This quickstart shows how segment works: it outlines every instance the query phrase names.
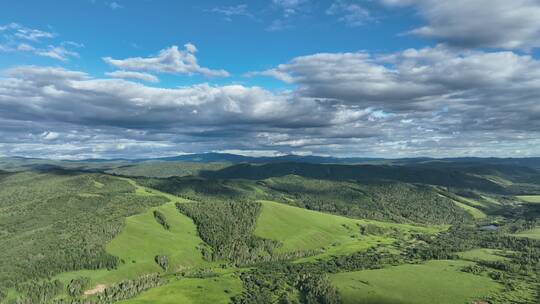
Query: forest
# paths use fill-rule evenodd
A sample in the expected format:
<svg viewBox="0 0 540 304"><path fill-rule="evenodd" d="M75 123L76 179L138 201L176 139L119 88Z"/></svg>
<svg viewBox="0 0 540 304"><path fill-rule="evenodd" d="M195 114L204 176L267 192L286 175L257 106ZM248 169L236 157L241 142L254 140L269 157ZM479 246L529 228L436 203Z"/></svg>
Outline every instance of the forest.
<svg viewBox="0 0 540 304"><path fill-rule="evenodd" d="M45 165L41 163L34 165L5 167L0 173L0 291L0 303L136 303L145 297L155 303L172 303L161 292L197 303L355 303L354 299L379 292L375 283L354 278L370 271L394 271L398 277L404 266L427 265L436 273L443 265L454 265L450 274L463 281L481 291L462 290L463 298L488 303L540 303L540 235L535 234L540 226L540 205L533 202L540 191L537 167L487 165L483 163L380 165L332 165L297 163L243 164L238 165L206 164L199 167L193 163L171 175L183 163L177 162L162 175L163 162L159 162L145 177L143 173L153 164L146 162L136 176L123 174L116 163ZM151 229L140 235L130 235L130 250L150 250L143 259L122 252L122 247L110 247L125 229L127 219ZM145 240L174 236L175 248L191 246L180 258L166 247L145 248ZM365 283L350 291L343 281ZM407 303L425 303L413 293ZM396 284L394 297L399 297L400 286ZM279 229L285 233L277 236L271 229ZM449 298L440 303L458 303ZM438 275L430 274L435 284ZM386 295L377 294L383 302ZM273 222L286 226L273 227Z"/></svg>

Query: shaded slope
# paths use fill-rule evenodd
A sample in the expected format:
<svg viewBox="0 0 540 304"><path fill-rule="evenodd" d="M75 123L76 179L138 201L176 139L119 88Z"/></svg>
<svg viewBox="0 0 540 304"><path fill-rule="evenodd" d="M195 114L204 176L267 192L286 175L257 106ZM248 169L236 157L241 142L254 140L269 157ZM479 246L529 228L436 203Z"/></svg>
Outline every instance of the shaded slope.
<svg viewBox="0 0 540 304"><path fill-rule="evenodd" d="M201 176L216 179L245 179L260 180L275 177L280 177L288 175L296 175L316 179L339 180L353 180L369 182L384 181L398 181L410 183L420 183L448 187L477 189L492 192L504 192L504 188L498 184L483 178L478 177L454 170L447 170L432 168L423 168L399 166L352 165L329 165L298 163L278 163L276 164L255 165L249 164L241 164L232 166L216 171L205 171L201 172Z"/></svg>

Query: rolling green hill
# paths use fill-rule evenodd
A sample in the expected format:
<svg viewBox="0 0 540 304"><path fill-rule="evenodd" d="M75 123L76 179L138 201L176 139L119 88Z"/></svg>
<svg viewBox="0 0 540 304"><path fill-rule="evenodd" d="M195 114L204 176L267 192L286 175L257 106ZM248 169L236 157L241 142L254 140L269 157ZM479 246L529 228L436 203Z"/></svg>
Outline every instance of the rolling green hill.
<svg viewBox="0 0 540 304"><path fill-rule="evenodd" d="M457 170L446 170L437 168L425 167L394 166L380 165L341 165L319 164L295 163L277 163L273 164L254 165L252 164L241 164L228 167L220 170L214 171L201 172L201 176L217 179L236 179L240 178L258 180L289 175L296 175L310 178L328 180L356 180L369 182L382 181L397 181L409 183L418 183L448 187L471 189L476 189L494 192L505 192L504 188L490 180Z"/></svg>
<svg viewBox="0 0 540 304"><path fill-rule="evenodd" d="M540 203L540 195L523 195L521 196L517 196L519 199L524 201L528 203Z"/></svg>
<svg viewBox="0 0 540 304"><path fill-rule="evenodd" d="M359 304L363 303L382 304L398 303L403 304L430 304L435 303L446 304L469 303L482 300L501 288L488 278L460 272L460 268L469 264L468 262L454 261L434 261L421 265L407 265L392 267L387 269L340 273L331 276L331 280L337 287L343 299L343 304Z"/></svg>
<svg viewBox="0 0 540 304"><path fill-rule="evenodd" d="M243 304L276 303L397 303L461 303L487 299L492 303L532 303L540 298L537 268L540 254L537 227L534 198L503 193L509 188L535 189L536 185L523 183L534 177L534 170L512 169L457 169L442 177L447 168L424 164L418 168L409 163L406 168L394 166L343 166L303 164L285 165L238 165L251 171L246 178L241 169L237 179L229 168L214 171L234 175L217 178L206 171L200 176L156 178L147 176L184 172L175 161L169 166L138 162L124 169L147 171L144 177L128 177L80 170L111 170L110 164L75 162L65 166L60 161L52 164L39 160L31 171L16 163L16 172L0 172L0 304L51 303L55 304L164 303L224 303ZM496 183L505 190L491 188L479 180ZM435 182L427 185L422 179L434 177ZM279 175L292 170L300 175Z"/></svg>
<svg viewBox="0 0 540 304"><path fill-rule="evenodd" d="M125 217L141 213L150 207L160 205L166 202L165 198L157 196L142 197L135 193L136 188L129 183L114 177L98 174L77 173L61 171L47 173L25 172L12 174L0 180L0 250L2 254L0 258L0 285L11 286L17 282L26 279L53 275L62 271L81 269L113 268L118 265L119 260L105 251L105 245L116 236L121 229Z"/></svg>
<svg viewBox="0 0 540 304"><path fill-rule="evenodd" d="M178 280L164 286L153 289L142 294L132 299L118 302L122 304L175 304L179 303L192 304L205 304L209 303L222 304L226 304L230 303L230 298L238 294L242 291L242 282L232 274L227 274L218 277L204 278L186 278Z"/></svg>
<svg viewBox="0 0 540 304"><path fill-rule="evenodd" d="M318 257L353 253L380 244L391 244L395 239L391 236L395 233L401 234L401 238L412 232L421 233L434 233L439 230L435 227L428 228L363 220L357 220L304 209L269 201L262 201L262 209L256 224L255 235L260 237L278 241L283 245L277 248L277 253L306 251L316 253ZM369 227L373 232L361 232Z"/></svg>

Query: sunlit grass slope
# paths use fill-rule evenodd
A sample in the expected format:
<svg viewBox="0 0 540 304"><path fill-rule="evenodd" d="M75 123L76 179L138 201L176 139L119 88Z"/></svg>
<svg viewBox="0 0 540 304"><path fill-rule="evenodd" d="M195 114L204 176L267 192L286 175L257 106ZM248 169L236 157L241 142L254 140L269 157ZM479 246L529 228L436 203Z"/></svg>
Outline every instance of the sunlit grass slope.
<svg viewBox="0 0 540 304"><path fill-rule="evenodd" d="M376 235L361 235L359 226L365 226L369 224L388 229L394 229L404 233L414 231L418 232L431 233L438 231L442 227L419 227L410 225L394 224L374 221L353 219L305 209L269 201L262 201L262 210L256 225L255 235L265 238L280 241L283 245L276 251L287 252L326 249L325 254L347 254L373 246L379 243L388 243L393 241L391 237Z"/></svg>
<svg viewBox="0 0 540 304"><path fill-rule="evenodd" d="M468 198L460 197L463 201L467 202L467 204L463 202L458 201L449 197L442 195L441 196L449 198L456 205L461 208L467 212L475 219L482 219L487 217L487 216L484 212L477 208L478 207L482 207L483 205L478 202Z"/></svg>
<svg viewBox="0 0 540 304"><path fill-rule="evenodd" d="M503 251L493 249L479 248L480 249L475 249L465 252L459 253L460 258L464 260L471 261L504 261L509 259L504 256Z"/></svg>
<svg viewBox="0 0 540 304"><path fill-rule="evenodd" d="M177 281L173 281L167 285L152 289L132 299L120 302L122 304L175 304L179 303L186 304L205 304L209 303L216 304L223 304L230 303L230 297L242 292L242 282L232 274L209 278L185 278Z"/></svg>
<svg viewBox="0 0 540 304"><path fill-rule="evenodd" d="M486 277L470 274L460 271L462 267L470 264L469 262L459 261L432 261L422 265L405 265L376 270L371 270L343 273L331 275L331 280L338 289L342 297L344 304L358 304L362 303L379 304L456 304L471 303L476 300L480 300L484 297L496 291L500 288L498 284Z"/></svg>
<svg viewBox="0 0 540 304"><path fill-rule="evenodd" d="M540 227L539 227L532 229L515 234L516 236L525 237L533 239L540 240Z"/></svg>
<svg viewBox="0 0 540 304"><path fill-rule="evenodd" d="M540 195L528 195L524 196L518 196L516 197L526 202L531 203L540 203Z"/></svg>
<svg viewBox="0 0 540 304"><path fill-rule="evenodd" d="M141 196L150 195L166 196L171 202L152 208L141 214L127 217L121 232L111 242L106 245L106 251L111 254L120 258L122 262L117 270L87 270L64 273L57 277L66 282L75 277L86 276L92 279L93 284L107 284L139 276L146 273L161 272L162 270L154 261L155 255L166 255L169 260L169 271L176 271L206 264L197 248L203 241L197 235L196 226L190 218L178 212L175 206L175 202L186 202L186 200L154 190L147 189L139 186L129 180L128 181L137 187L136 193ZM168 231L155 220L153 213L154 209L160 211L165 217L170 227Z"/></svg>

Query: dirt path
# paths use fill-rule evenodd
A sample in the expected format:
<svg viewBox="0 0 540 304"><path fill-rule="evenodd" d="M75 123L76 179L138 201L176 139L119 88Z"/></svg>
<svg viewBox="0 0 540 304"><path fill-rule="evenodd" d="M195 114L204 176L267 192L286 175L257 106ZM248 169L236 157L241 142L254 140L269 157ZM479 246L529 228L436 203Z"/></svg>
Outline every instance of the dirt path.
<svg viewBox="0 0 540 304"><path fill-rule="evenodd" d="M85 291L84 294L86 296L95 295L93 294L101 293L105 290L106 286L107 285L101 284L97 284L95 288L91 289Z"/></svg>

